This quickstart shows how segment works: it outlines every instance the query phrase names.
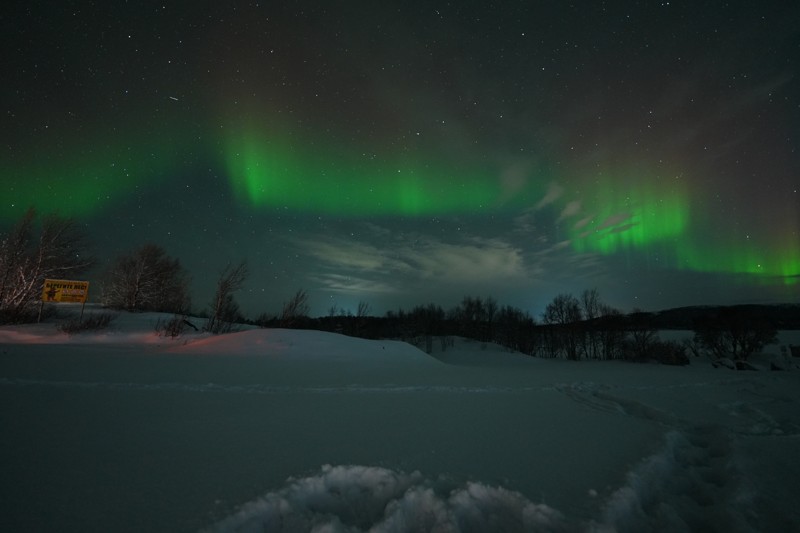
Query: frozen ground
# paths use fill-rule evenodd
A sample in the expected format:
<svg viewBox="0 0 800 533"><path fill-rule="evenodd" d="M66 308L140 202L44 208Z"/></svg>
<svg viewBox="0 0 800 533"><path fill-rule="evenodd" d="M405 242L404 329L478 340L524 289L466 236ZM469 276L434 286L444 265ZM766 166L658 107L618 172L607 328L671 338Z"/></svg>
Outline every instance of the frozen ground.
<svg viewBox="0 0 800 533"><path fill-rule="evenodd" d="M800 531L800 409L800 372L734 372L697 360L683 368L610 362L571 362L530 358L459 338L454 347L430 356L402 342L364 340L313 331L253 330L217 337L195 334L171 341L152 334L156 315L121 315L108 333L63 336L50 324L0 329L0 530L5 531L565 531ZM792 331L781 341L800 344Z"/></svg>

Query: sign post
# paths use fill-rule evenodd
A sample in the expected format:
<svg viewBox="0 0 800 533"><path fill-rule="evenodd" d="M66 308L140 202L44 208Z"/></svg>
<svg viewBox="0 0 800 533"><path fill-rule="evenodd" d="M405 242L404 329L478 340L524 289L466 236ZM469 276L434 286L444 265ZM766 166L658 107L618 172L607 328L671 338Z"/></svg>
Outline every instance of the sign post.
<svg viewBox="0 0 800 533"><path fill-rule="evenodd" d="M82 303L80 318L81 322L88 294L89 281L61 280L45 279L43 286L39 316L40 321L44 303Z"/></svg>

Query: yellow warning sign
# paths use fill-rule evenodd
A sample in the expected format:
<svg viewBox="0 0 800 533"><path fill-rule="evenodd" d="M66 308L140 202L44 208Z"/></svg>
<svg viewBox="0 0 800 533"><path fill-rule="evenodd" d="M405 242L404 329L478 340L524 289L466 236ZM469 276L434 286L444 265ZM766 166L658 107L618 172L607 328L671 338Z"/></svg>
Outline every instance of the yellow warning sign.
<svg viewBox="0 0 800 533"><path fill-rule="evenodd" d="M42 298L42 302L82 303L86 302L88 295L89 281L57 280L46 279L43 286Z"/></svg>

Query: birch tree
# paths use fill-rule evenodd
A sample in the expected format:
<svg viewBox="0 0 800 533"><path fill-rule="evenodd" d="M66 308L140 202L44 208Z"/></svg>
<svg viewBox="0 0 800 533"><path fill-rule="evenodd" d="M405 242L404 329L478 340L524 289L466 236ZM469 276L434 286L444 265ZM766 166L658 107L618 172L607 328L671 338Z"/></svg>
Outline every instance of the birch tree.
<svg viewBox="0 0 800 533"><path fill-rule="evenodd" d="M177 313L188 312L190 304L188 274L177 259L170 258L164 249L154 244L146 244L132 253L117 257L105 274L103 284L102 303L107 306L132 311L157 311Z"/></svg>
<svg viewBox="0 0 800 533"><path fill-rule="evenodd" d="M215 294L211 304L211 312L206 329L213 333L223 333L229 331L232 324L239 315L239 307L232 294L241 289L249 273L246 261L242 261L234 267L229 263L222 271L218 279Z"/></svg>
<svg viewBox="0 0 800 533"><path fill-rule="evenodd" d="M38 228L36 223L37 217L35 210L31 208L22 217L6 234L0 234L0 321L15 322L25 318L33 305L39 300L45 279L60 279L76 277L86 271L93 263L93 259L85 254L86 240L84 231L74 219L51 215L44 216Z"/></svg>

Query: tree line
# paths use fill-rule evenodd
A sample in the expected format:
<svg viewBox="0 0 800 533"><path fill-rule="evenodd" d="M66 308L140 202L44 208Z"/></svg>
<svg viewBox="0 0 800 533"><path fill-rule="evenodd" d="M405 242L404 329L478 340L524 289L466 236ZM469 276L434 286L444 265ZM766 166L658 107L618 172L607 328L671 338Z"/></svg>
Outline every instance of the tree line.
<svg viewBox="0 0 800 533"><path fill-rule="evenodd" d="M688 364L691 356L706 356L714 361L727 360L741 367L752 354L777 341L777 329L774 322L766 319L752 306L708 307L704 313L696 313L690 328L694 333L692 338L681 342L660 339L658 331L665 325L658 314L638 310L625 314L602 301L597 289L587 289L577 297L568 293L558 294L546 307L539 321L526 311L507 305L500 305L491 297L465 296L459 304L448 310L434 303L416 306L409 310L388 311L383 317L370 316L360 311L370 306L359 303L359 313L339 312L333 307L326 317L297 319L290 327L324 330L373 339L394 338L409 342L430 353L436 349L446 350L457 336L500 345L512 351L543 358L562 358L572 360L619 360L680 365ZM287 325L278 318L258 324L267 327Z"/></svg>
<svg viewBox="0 0 800 533"><path fill-rule="evenodd" d="M100 303L107 308L135 312L163 312L175 314L176 319L165 326L173 333L178 333L186 322L185 316L192 313L207 318L203 329L215 333L231 332L235 324L248 322L235 299L235 293L242 288L249 274L246 261L229 263L218 275L212 300L200 310L193 313L190 292L190 275L178 259L170 257L163 247L149 243L115 257L100 276ZM5 233L0 234L0 324L31 322L38 318L40 298L45 279L74 279L84 275L98 262L86 253L88 241L82 228L74 219L50 215L39 217L32 207ZM309 313L308 294L301 289L285 304L278 318L280 325L290 328ZM258 320L265 323L273 318L263 315Z"/></svg>
<svg viewBox="0 0 800 533"><path fill-rule="evenodd" d="M653 360L670 364L687 364L689 355L704 354L716 359L744 360L767 344L776 342L776 321L743 306L691 314L691 329L696 333L691 341L682 343L660 340L656 331L664 325L656 314L636 311L627 315L602 301L596 289L586 289L577 297L568 293L559 294L548 304L538 321L526 311L498 303L494 298L465 296L459 304L447 311L437 304L420 305L408 310L389 311L382 317L371 316L369 304L360 301L356 314L332 307L326 317L309 318L308 294L302 289L284 303L280 315L262 314L251 322L244 317L234 296L248 277L248 265L244 262L229 264L219 273L212 301L207 305L205 330L215 333L230 332L235 324L248 322L264 327L313 328L369 338L401 338L431 352L436 341L444 350L455 336L496 343L510 350L537 357L559 357L571 360ZM64 279L80 276L95 264L95 259L86 254L86 238L81 228L74 220L51 215L39 218L34 210L30 208L10 230L0 236L0 323L26 322L33 319L44 281L48 278ZM106 307L134 312L154 311L174 313L173 331L179 334L192 305L189 290L189 275L178 259L172 258L158 245L150 243L115 258L102 275L100 301Z"/></svg>
<svg viewBox="0 0 800 533"><path fill-rule="evenodd" d="M49 215L40 218L32 207L6 232L0 236L0 323L18 323L34 321L38 316L38 305L45 279L73 279L83 275L96 264L96 259L86 253L88 241L82 228L74 219ZM100 286L100 303L109 308L130 311L160 311L180 315L190 313L189 275L178 259L171 258L163 248L154 244L146 244L133 251L116 257L102 275ZM224 332L233 323L242 318L232 294L242 286L247 274L246 262L222 270L217 282L215 296L209 307L208 329L216 333Z"/></svg>

